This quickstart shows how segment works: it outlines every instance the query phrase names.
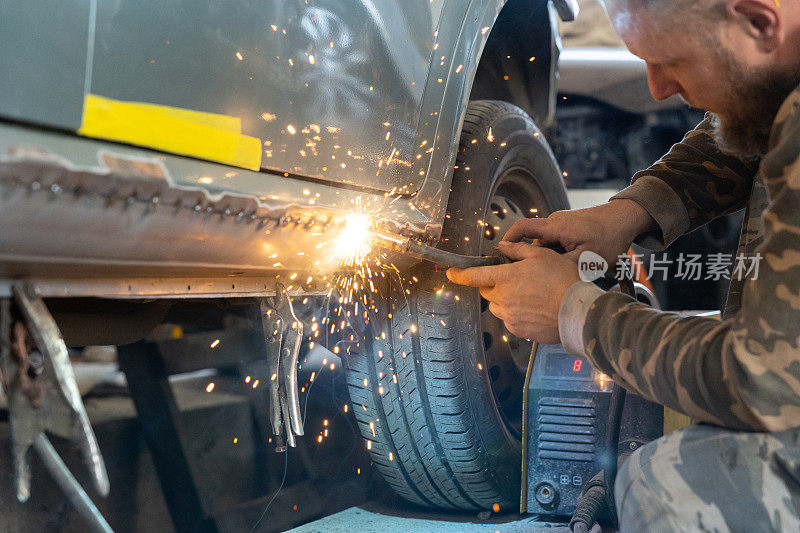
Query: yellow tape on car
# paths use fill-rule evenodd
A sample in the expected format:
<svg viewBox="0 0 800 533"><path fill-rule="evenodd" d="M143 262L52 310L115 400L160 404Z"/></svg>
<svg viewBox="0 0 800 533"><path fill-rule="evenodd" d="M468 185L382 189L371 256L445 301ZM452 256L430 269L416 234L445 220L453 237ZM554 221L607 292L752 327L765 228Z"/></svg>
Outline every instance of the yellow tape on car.
<svg viewBox="0 0 800 533"><path fill-rule="evenodd" d="M261 143L259 139L241 134L241 118L146 103L119 101L88 93L85 97L81 127L77 133L84 136L127 143L135 145L245 168L259 171L261 159Z"/></svg>

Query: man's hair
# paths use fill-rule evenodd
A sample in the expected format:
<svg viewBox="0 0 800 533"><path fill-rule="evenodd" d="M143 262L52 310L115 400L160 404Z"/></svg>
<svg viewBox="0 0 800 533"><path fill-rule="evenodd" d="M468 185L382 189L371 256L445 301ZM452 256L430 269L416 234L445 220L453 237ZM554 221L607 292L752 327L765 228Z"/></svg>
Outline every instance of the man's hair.
<svg viewBox="0 0 800 533"><path fill-rule="evenodd" d="M643 7L661 13L676 13L685 12L689 10L693 12L706 12L718 5L724 4L721 0L601 0L602 3L607 5L635 7Z"/></svg>
<svg viewBox="0 0 800 533"><path fill-rule="evenodd" d="M629 11L634 8L643 8L649 11L653 19L667 27L685 28L689 26L694 29L707 28L725 18L725 0L600 0L607 12L613 9L617 11Z"/></svg>

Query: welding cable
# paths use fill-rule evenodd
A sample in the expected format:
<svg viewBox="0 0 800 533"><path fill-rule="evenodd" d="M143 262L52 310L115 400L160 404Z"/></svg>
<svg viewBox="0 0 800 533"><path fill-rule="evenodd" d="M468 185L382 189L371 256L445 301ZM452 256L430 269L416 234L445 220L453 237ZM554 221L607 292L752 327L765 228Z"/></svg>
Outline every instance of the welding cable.
<svg viewBox="0 0 800 533"><path fill-rule="evenodd" d="M41 433L33 443L33 447L48 470L69 501L80 515L87 521L88 529L96 533L113 533L111 527L78 482L71 473L45 434Z"/></svg>
<svg viewBox="0 0 800 533"><path fill-rule="evenodd" d="M604 462L603 475L603 479L605 486L605 495L610 517L615 528L617 528L617 518L614 495L614 486L616 478L618 465L618 459L617 452L619 445L619 436L626 393L627 391L617 384L615 382L612 386L612 390L609 408L606 438L606 456Z"/></svg>
<svg viewBox="0 0 800 533"><path fill-rule="evenodd" d="M618 456L619 438L625 399L627 391L616 383L612 381L612 389L606 426L605 455L602 459L603 469L588 482L586 487L577 501L575 510L569 524L570 529L575 533L584 533L589 531L595 523L598 516L604 506L608 509L613 525L617 528L617 518L614 497L614 487L618 466ZM630 270L626 268L622 272L623 276L619 283L621 292L636 300L635 286Z"/></svg>
<svg viewBox="0 0 800 533"><path fill-rule="evenodd" d="M613 493L618 461L617 452L620 430L622 413L626 391L618 385L613 384L607 422L607 429L605 443L605 455L602 460L604 468L594 476L584 487L578 500L569 524L570 530L574 533L588 533L597 520L603 508L607 508L615 529L617 528L617 521Z"/></svg>
<svg viewBox="0 0 800 533"><path fill-rule="evenodd" d="M596 474L587 484L583 489L575 510L569 524L570 530L574 533L588 533L592 527L596 523L596 519L603 506L607 504L606 497L606 485L604 479L604 472L602 471Z"/></svg>
<svg viewBox="0 0 800 533"><path fill-rule="evenodd" d="M609 408L605 448L607 455L603 471L606 491L606 498L610 515L616 528L617 518L614 497L614 484L616 479L618 464L617 452L625 399L627 391L615 382L613 382ZM635 287L631 271L625 267L623 271L623 277L619 283L622 292L637 301Z"/></svg>
<svg viewBox="0 0 800 533"><path fill-rule="evenodd" d="M278 488L275 493L269 501L259 518L249 531L249 533L253 533L265 516L268 510L282 489L286 480L288 469L288 447L284 452L285 461L283 477L281 482Z"/></svg>

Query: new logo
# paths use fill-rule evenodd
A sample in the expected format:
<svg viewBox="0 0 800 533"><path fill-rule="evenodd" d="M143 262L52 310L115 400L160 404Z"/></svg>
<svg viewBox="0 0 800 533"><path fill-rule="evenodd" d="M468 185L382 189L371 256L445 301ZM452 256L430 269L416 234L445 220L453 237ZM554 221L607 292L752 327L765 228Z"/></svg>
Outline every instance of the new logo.
<svg viewBox="0 0 800 533"><path fill-rule="evenodd" d="M580 279L585 282L592 282L604 276L608 269L608 262L598 254L592 251L587 250L580 254L578 262L578 270Z"/></svg>

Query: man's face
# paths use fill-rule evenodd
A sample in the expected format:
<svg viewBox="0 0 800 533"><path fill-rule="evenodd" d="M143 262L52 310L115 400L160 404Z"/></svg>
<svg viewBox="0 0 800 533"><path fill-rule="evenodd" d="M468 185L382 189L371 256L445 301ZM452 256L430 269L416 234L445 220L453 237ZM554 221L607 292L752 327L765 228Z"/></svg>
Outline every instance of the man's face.
<svg viewBox="0 0 800 533"><path fill-rule="evenodd" d="M646 9L634 8L609 12L612 23L630 51L646 61L649 85L652 95L660 101L678 93L692 107L709 111L714 115L715 133L721 148L747 157L763 155L766 151L772 122L782 102L800 82L800 71L795 70L788 72L768 65L748 66L736 58L737 42L729 36L700 35L689 26L659 24Z"/></svg>

